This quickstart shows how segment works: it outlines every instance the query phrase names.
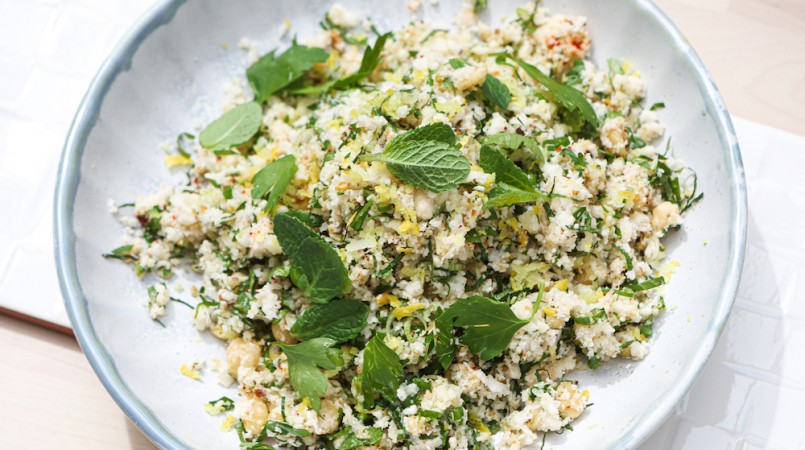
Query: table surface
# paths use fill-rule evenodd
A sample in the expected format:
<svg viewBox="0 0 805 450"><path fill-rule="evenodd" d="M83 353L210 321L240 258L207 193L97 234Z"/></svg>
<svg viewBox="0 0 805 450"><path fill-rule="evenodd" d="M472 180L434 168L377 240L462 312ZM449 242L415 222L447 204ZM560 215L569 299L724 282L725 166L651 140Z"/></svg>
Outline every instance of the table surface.
<svg viewBox="0 0 805 450"><path fill-rule="evenodd" d="M732 114L805 136L805 0L658 0L659 5L669 14L696 48L714 77ZM4 369L0 373L0 448L40 447L65 448L125 448L150 449L154 446L132 425L101 385L72 337L0 315L0 353ZM153 0L122 1L78 0L61 3L57 0L0 0L0 70L6 83L6 73L2 69L9 59L28 57L47 47L46 42L14 55L7 42L19 43L10 32L22 24L41 27L55 46L60 39L75 39L76 35L87 45L100 35L109 40L121 35L123 26L147 8ZM735 397L728 394L711 396L709 409L721 408L724 412L716 423L697 423L694 417L669 422L652 439L653 448L726 448L706 445L730 441L718 439L719 435L741 427L750 430L728 448L805 448L802 438L777 437L778 441L767 441L765 435L784 425L796 431L796 422L773 416L780 406L771 405L768 411L737 411L728 410ZM738 303L740 309L733 313L730 322L742 321L743 325L773 330L776 325L805 341L805 327L784 325L779 315L786 312L785 308L768 312L753 299ZM802 380L771 379L768 384L793 400L803 398ZM783 265L782 271L770 272L772 284L784 275L789 286L800 274L800 268ZM83 84L88 81L85 71L93 72L100 60L91 64L78 58L81 67L68 74ZM763 379L763 361L725 362L738 365ZM54 81L39 73L20 80L10 80L20 86ZM747 397L764 395L763 386L744 386L732 379L732 388L745 389ZM765 423L755 431L759 421L751 418L769 414L774 423ZM770 331L770 348L778 353L792 350L775 348L775 331ZM760 355L767 352L756 342L745 342ZM680 414L691 409L688 403L697 401L689 396L679 410ZM107 21L105 15L119 14L120 9L125 10L122 18ZM773 292L767 295L779 304L782 294ZM716 352L728 353L734 350L725 343ZM0 103L13 91L0 89ZM803 358L785 360L802 368ZM78 6L69 10L62 7L64 3ZM37 21L44 14L48 21ZM61 114L73 115L64 108ZM49 85L47 92L57 92ZM699 409L709 408L700 402ZM4 131L0 122L0 138Z"/></svg>

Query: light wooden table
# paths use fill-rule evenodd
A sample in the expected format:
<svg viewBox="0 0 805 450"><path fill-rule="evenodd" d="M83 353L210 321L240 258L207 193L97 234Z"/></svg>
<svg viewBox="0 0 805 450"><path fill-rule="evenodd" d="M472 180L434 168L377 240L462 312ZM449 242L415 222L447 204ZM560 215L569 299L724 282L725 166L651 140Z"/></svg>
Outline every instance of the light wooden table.
<svg viewBox="0 0 805 450"><path fill-rule="evenodd" d="M154 446L130 423L99 382L72 337L0 315L0 444L0 448L120 448L150 449ZM805 0L658 0L661 7L668 13L698 50L713 75L733 114L800 134L805 135L805 6Z"/></svg>

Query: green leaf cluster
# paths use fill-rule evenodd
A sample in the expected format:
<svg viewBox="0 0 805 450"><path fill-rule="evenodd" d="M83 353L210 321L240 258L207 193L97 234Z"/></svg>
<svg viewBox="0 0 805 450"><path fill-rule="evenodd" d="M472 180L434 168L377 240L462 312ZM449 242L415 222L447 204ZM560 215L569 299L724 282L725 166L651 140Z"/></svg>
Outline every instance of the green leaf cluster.
<svg viewBox="0 0 805 450"><path fill-rule="evenodd" d="M255 94L255 101L264 102L272 95L286 88L299 79L316 63L327 61L329 55L324 49L299 45L294 42L290 48L278 56L273 51L265 55L248 68L246 74L249 82Z"/></svg>
<svg viewBox="0 0 805 450"><path fill-rule="evenodd" d="M382 60L380 55L388 39L392 36L390 32L378 37L374 46L366 46L359 70L352 74L337 80L332 80L322 84L313 86L308 86L292 89L288 92L298 95L315 95L335 89L343 90L355 86L372 74L379 65Z"/></svg>

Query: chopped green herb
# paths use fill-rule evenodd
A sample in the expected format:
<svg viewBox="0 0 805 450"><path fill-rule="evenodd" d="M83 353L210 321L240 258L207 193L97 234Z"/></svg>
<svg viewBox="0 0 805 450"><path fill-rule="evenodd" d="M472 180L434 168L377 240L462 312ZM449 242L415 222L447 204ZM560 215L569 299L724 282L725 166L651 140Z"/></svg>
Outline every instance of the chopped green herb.
<svg viewBox="0 0 805 450"><path fill-rule="evenodd" d="M304 429L300 429L294 428L287 423L270 420L265 424L265 429L277 435L291 435L302 438L310 436L312 434L310 432Z"/></svg>
<svg viewBox="0 0 805 450"><path fill-rule="evenodd" d="M660 276L651 278L639 283L634 283L624 286L625 289L629 289L633 292L638 292L655 288L664 285L665 281L664 277Z"/></svg>

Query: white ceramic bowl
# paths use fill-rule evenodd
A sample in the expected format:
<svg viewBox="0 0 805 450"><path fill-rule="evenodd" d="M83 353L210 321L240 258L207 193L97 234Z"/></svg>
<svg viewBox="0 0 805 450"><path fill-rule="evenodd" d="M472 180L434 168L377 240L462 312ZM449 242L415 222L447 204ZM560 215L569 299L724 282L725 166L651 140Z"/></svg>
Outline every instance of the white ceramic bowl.
<svg viewBox="0 0 805 450"><path fill-rule="evenodd" d="M207 375L205 382L194 382L179 374L180 364L224 353L222 343L206 334L201 335L190 325L190 312L175 304L162 329L149 319L144 309L145 284L136 278L130 268L100 256L119 244L123 228L108 212L108 200L131 201L136 194L155 190L159 184L176 182L163 165L160 143L218 116L226 83L243 74L247 63L235 44L245 35L259 42L262 52L288 43L278 41L278 29L284 19L291 19L294 32L303 39L313 31L329 5L327 1L201 0L190 2L175 0L164 2L149 12L120 44L98 73L78 112L64 149L56 195L55 228L59 274L68 311L80 344L103 384L136 425L157 444L166 448L238 448L236 435L217 431L218 420L206 414L201 405L228 392ZM568 448L634 448L664 420L698 375L716 342L732 305L742 266L746 220L744 177L736 140L725 106L699 58L665 15L647 0L546 0L551 11L587 15L594 46L594 60L601 65L611 55L631 60L646 78L650 102L664 101L668 107L660 113L673 139L675 153L697 170L705 199L687 216L684 229L670 237L671 257L683 263L665 292L669 309L657 322L650 355L642 363L607 362L598 371L575 374L590 391L595 404L574 426L575 430L549 439ZM405 1L376 3L366 0L344 0L346 7L369 14L381 29L395 29L410 20ZM422 16L437 22L450 21L459 7L460 0L442 0L435 7L426 2ZM513 15L518 0L493 0L484 15L494 20L503 15Z"/></svg>

